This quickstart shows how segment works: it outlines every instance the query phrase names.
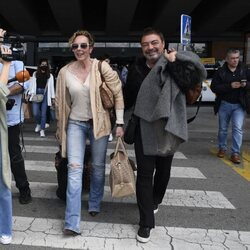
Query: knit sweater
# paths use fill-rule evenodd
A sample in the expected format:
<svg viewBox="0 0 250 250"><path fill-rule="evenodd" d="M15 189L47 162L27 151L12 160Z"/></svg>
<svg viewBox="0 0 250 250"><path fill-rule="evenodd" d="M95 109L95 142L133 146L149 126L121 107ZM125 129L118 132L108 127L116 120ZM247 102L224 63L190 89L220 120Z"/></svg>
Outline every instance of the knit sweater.
<svg viewBox="0 0 250 250"><path fill-rule="evenodd" d="M101 77L98 68L98 59L92 59L92 64L90 74L90 98L91 108L93 119L93 130L95 139L105 136L109 135L111 131L111 126L110 121L109 112L103 108L100 93L99 88L102 83ZM55 101L56 107L57 127L56 136L61 146L61 151L62 157L66 157L66 137L67 125L70 112L71 108L71 98L68 90L66 86L66 71L68 70L69 64L61 69L59 73L57 78L56 91L56 96ZM120 80L116 72L112 70L109 64L103 61L102 66L102 74L105 80L106 84L112 92L114 97L116 113L117 115L117 123L124 123L123 118L124 103L123 100L122 85Z"/></svg>

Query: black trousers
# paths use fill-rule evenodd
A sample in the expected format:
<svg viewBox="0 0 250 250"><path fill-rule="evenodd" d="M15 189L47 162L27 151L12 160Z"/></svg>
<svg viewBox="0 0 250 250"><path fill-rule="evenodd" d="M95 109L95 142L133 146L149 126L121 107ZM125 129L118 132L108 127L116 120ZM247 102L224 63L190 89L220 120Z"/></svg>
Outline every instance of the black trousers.
<svg viewBox="0 0 250 250"><path fill-rule="evenodd" d="M135 150L137 165L137 172L136 189L137 203L138 205L140 218L139 223L140 226L154 228L155 224L153 209L154 204L160 204L162 201L165 194L170 177L171 167L173 155L168 156L164 157L156 156L150 156L144 155L143 150L140 128L138 127L135 140Z"/></svg>
<svg viewBox="0 0 250 250"><path fill-rule="evenodd" d="M8 127L8 138L9 152L11 164L11 170L14 177L16 183L16 187L20 190L25 190L29 188L29 184L27 178L25 170L24 160L22 154L20 144L20 126L19 124L14 126Z"/></svg>

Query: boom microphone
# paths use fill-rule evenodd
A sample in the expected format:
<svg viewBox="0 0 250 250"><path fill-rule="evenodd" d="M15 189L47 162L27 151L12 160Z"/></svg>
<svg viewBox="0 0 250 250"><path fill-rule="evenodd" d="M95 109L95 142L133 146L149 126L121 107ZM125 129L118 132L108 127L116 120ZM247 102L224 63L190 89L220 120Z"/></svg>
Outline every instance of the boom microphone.
<svg viewBox="0 0 250 250"><path fill-rule="evenodd" d="M21 71L17 72L14 78L8 80L8 83L15 81L22 82L28 81L30 79L30 75L28 71L26 70Z"/></svg>

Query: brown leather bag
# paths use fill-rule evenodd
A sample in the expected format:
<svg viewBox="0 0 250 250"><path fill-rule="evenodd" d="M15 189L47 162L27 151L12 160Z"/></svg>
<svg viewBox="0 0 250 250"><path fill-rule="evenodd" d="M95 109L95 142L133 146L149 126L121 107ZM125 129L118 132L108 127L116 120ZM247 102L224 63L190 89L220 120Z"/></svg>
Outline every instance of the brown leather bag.
<svg viewBox="0 0 250 250"><path fill-rule="evenodd" d="M98 64L98 69L100 73L102 81L102 85L100 87L100 94L102 102L103 108L106 109L112 109L114 106L114 99L113 94L106 84L105 81L105 80L102 74L101 67L102 61L99 61Z"/></svg>

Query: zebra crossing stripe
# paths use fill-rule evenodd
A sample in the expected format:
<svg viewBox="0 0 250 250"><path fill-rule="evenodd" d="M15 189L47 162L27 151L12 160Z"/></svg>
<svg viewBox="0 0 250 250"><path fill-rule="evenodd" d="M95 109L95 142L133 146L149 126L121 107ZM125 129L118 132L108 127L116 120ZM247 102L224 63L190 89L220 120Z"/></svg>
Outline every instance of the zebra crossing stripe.
<svg viewBox="0 0 250 250"><path fill-rule="evenodd" d="M25 145L25 148L26 152L31 153L41 153L54 154L58 151L58 147L56 146L44 146L30 145ZM176 152L174 156L175 159L187 159L184 155L184 154L180 152ZM134 150L130 149L127 149L128 156L131 157L135 157L135 155ZM107 149L107 156L114 152L114 149Z"/></svg>
<svg viewBox="0 0 250 250"><path fill-rule="evenodd" d="M65 236L62 234L63 220L53 219L37 218L29 217L13 216L13 239L11 244L15 245L52 248L75 249L107 250L112 249L125 249L136 250L143 249L147 250L152 249L164 250L177 249L250 249L250 232L246 231L207 229L157 226L152 230L150 240L146 245L142 243L138 243L135 238L138 229L137 225L81 221L82 234L76 237Z"/></svg>
<svg viewBox="0 0 250 250"><path fill-rule="evenodd" d="M191 190L173 189L167 189L166 193L163 199L162 205L167 206L195 207L206 208L234 209L236 208L226 199L222 193L214 191ZM36 198L53 199L57 199L56 195L57 183L30 182L30 186L32 194L32 197ZM104 193L103 202L126 203L136 203L135 196L131 196L122 198L112 198L111 195L109 186L104 186ZM15 182L12 182L12 190L14 196L17 196L19 192L15 186ZM88 194L85 192L83 192L83 200L88 200Z"/></svg>
<svg viewBox="0 0 250 250"><path fill-rule="evenodd" d="M191 167L178 167L172 166L171 171L171 177L178 178L187 178L202 179L206 179L206 178L201 172L199 169ZM25 160L25 166L26 170L31 171L39 171L56 172L56 170L54 164L56 164L52 161L41 161ZM105 174L108 175L110 172L110 164L106 164Z"/></svg>

